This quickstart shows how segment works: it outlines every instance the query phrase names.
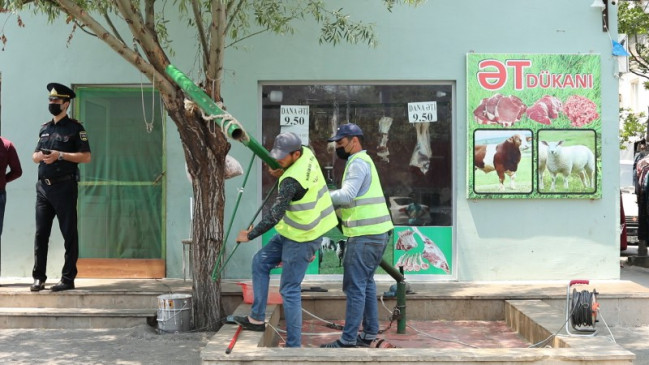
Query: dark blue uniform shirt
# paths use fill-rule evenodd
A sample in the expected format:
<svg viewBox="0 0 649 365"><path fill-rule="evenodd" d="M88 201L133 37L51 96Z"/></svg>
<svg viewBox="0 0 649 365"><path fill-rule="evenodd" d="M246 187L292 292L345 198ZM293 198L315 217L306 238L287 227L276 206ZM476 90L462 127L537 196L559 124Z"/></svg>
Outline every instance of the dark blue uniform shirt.
<svg viewBox="0 0 649 365"><path fill-rule="evenodd" d="M46 149L72 153L77 152L90 152L90 148L86 132L83 126L77 121L70 118L67 115L57 123L50 121L42 125L39 135L39 139L35 151ZM74 174L78 179L77 164L69 161L61 160L48 165L41 161L38 168L38 179L52 179Z"/></svg>

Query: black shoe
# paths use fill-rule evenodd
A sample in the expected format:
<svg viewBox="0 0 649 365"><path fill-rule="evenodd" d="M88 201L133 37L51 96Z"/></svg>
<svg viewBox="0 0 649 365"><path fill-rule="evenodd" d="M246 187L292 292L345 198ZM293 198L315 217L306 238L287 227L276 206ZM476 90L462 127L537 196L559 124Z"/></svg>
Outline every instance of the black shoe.
<svg viewBox="0 0 649 365"><path fill-rule="evenodd" d="M60 282L50 288L52 290L51 291L55 292L73 289L75 289L75 286L73 282L71 283L66 283L62 281L60 281Z"/></svg>
<svg viewBox="0 0 649 365"><path fill-rule="evenodd" d="M30 287L30 291L35 292L37 292L41 290L44 290L45 286L45 280L35 279L34 278L34 282Z"/></svg>
<svg viewBox="0 0 649 365"><path fill-rule="evenodd" d="M336 340L336 341L330 343L322 344L321 343L320 348L353 348L358 347L355 345L343 344L340 340Z"/></svg>
<svg viewBox="0 0 649 365"><path fill-rule="evenodd" d="M257 324L251 323L248 318L247 316L234 316L233 318L234 322L235 322L240 325L243 329L253 331L261 332L265 331L265 323Z"/></svg>
<svg viewBox="0 0 649 365"><path fill-rule="evenodd" d="M356 342L356 346L359 347L370 347L371 343L375 340L364 339L359 336L357 336Z"/></svg>

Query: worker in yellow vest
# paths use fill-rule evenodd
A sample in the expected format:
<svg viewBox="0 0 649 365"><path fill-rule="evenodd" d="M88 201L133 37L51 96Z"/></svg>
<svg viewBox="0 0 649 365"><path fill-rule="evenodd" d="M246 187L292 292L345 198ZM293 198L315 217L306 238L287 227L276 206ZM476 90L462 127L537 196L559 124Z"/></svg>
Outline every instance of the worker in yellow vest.
<svg viewBox="0 0 649 365"><path fill-rule="evenodd" d="M234 321L241 325L244 330L265 331L265 316L271 270L281 262L282 268L280 287L287 330L286 347L301 347L302 314L301 299L301 284L310 261L321 244L322 236L337 225L337 220L325 180L318 162L311 150L302 144L300 138L292 132L279 134L276 138L270 156L276 159L282 169L270 169L271 175L279 178L279 188L277 198L269 213L265 215L258 225L239 232L236 242L248 242L274 227L278 233L255 254L252 263L253 301L250 316L235 316Z"/></svg>
<svg viewBox="0 0 649 365"><path fill-rule="evenodd" d="M345 325L341 338L333 342L321 345L321 347L335 348L342 347L369 347L376 338L379 330L377 301L374 274L382 259L393 226L376 168L371 158L363 148L363 132L358 125L351 123L340 125L335 136L328 140L336 143L336 153L338 157L347 160L340 190L329 191L335 208L340 208L343 234L348 237L343 258L343 290L347 296L346 307ZM362 323L362 333L358 333Z"/></svg>

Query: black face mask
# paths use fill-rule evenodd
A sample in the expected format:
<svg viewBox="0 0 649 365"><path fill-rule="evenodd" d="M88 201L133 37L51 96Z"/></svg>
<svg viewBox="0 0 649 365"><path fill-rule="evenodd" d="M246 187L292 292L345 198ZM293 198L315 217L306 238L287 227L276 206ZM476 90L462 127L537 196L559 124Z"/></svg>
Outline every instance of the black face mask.
<svg viewBox="0 0 649 365"><path fill-rule="evenodd" d="M351 154L347 152L346 152L344 147L339 147L335 149L336 153L336 154L340 159L347 160Z"/></svg>
<svg viewBox="0 0 649 365"><path fill-rule="evenodd" d="M62 111L61 104L50 103L48 107L50 113L55 116L59 115Z"/></svg>

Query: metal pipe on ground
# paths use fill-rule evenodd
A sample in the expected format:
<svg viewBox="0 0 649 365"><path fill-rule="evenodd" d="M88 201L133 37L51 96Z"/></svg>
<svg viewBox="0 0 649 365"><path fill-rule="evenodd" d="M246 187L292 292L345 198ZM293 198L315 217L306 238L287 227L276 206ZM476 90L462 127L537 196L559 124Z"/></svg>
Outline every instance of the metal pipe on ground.
<svg viewBox="0 0 649 365"><path fill-rule="evenodd" d="M397 303L397 308L399 311L399 316L397 322L397 334L406 334L406 288L405 277L391 265L382 259L380 263L380 267L384 269L389 275L397 281L397 289L396 293Z"/></svg>

